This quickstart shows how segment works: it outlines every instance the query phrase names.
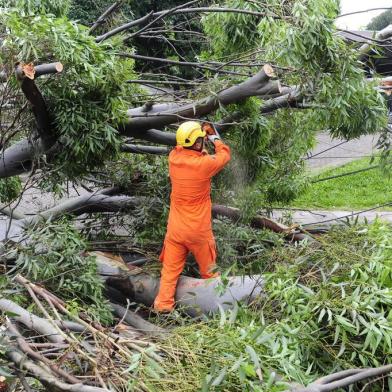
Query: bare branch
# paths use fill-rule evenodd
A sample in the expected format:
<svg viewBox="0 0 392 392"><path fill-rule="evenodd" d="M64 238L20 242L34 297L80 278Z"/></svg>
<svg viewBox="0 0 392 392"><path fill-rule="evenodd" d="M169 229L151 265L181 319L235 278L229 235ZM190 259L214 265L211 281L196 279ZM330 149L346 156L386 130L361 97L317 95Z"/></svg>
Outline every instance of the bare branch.
<svg viewBox="0 0 392 392"><path fill-rule="evenodd" d="M110 17L113 13L117 11L117 10L123 1L121 0L114 3L105 10L91 27L89 31L89 34L91 34Z"/></svg>
<svg viewBox="0 0 392 392"><path fill-rule="evenodd" d="M124 196L110 196L102 194L89 194L70 199L50 209L41 212L36 215L19 220L18 223L24 226L35 224L42 220L52 219L56 219L61 216L66 214L81 215L90 212L116 212L122 210L133 209L140 205L143 198Z"/></svg>
<svg viewBox="0 0 392 392"><path fill-rule="evenodd" d="M154 12L150 12L150 13L136 20L129 22L128 23L118 27L100 36L96 37L95 41L98 43L102 42L107 39L113 36L131 28L138 25L142 24L150 19Z"/></svg>
<svg viewBox="0 0 392 392"><path fill-rule="evenodd" d="M260 17L265 17L267 16L276 19L281 19L281 17L272 14L242 9L218 7L205 7L183 8L198 1L192 1L170 9L157 12L153 12L153 11L139 19L129 22L99 37L97 37L96 42L100 42L138 25L142 25L155 17L148 25L136 32L130 35L127 39L132 38L140 34L148 28L149 28L160 20L167 16L180 14L201 13L236 13Z"/></svg>
<svg viewBox="0 0 392 392"><path fill-rule="evenodd" d="M19 350L11 346L6 348L6 352L5 355L19 368L27 371L40 381L44 385L48 388L48 390L64 392L107 392L107 389L85 385L81 383L77 384L68 384L63 382L59 380L46 370L46 369L30 360L26 359L26 356L22 354Z"/></svg>
<svg viewBox="0 0 392 392"><path fill-rule="evenodd" d="M54 364L49 360L45 357L38 353L34 351L20 333L15 324L14 325L9 319L6 324L7 325L7 329L11 332L15 339L21 351L28 355L32 358L37 360L43 363L49 367L51 371L64 379L72 384L77 384L81 382L78 379L71 375L66 372Z"/></svg>
<svg viewBox="0 0 392 392"><path fill-rule="evenodd" d="M321 378L312 383L308 386L304 388L296 388L291 392L328 392L337 390L348 386L364 380L369 378L376 377L382 375L386 375L392 372L392 364L376 368L356 369L350 369L335 373Z"/></svg>
<svg viewBox="0 0 392 392"><path fill-rule="evenodd" d="M349 13L341 14L336 17L336 19L347 16L362 13L366 13L371 11L382 10L388 10L392 9L391 7L379 7L375 8L372 8L364 10L351 12Z"/></svg>
<svg viewBox="0 0 392 392"><path fill-rule="evenodd" d="M242 76L248 76L250 75L234 71L230 71L209 66L204 63L193 62L179 61L162 58L153 57L134 54L129 53L125 52L121 52L117 55L130 58L138 60L158 62L178 66L183 66L196 68L211 71L216 73L227 74Z"/></svg>

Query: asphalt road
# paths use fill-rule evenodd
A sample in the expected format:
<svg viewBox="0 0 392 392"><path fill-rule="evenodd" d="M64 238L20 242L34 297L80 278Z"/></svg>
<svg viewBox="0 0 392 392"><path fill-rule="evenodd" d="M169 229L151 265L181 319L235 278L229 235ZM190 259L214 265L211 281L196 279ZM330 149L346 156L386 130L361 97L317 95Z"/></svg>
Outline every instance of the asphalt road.
<svg viewBox="0 0 392 392"><path fill-rule="evenodd" d="M327 132L322 132L317 137L317 145L309 155L311 158L307 160L307 164L310 170L315 171L328 167L339 166L356 159L367 157L370 159L371 155L376 152L376 145L378 137L373 135L366 136L346 142L342 139L332 139Z"/></svg>

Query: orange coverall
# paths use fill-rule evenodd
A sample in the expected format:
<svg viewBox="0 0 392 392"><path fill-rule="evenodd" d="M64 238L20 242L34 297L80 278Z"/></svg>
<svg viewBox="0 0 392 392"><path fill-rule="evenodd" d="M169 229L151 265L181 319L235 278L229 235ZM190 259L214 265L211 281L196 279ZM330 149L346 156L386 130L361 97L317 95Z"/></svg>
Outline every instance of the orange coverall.
<svg viewBox="0 0 392 392"><path fill-rule="evenodd" d="M154 303L154 308L159 311L171 311L174 307L174 299L177 283L180 275L183 270L188 252L193 253L198 264L201 277L204 279L216 276L212 271L215 266L216 258L215 240L212 232L210 191L211 187L211 178L221 170L230 161L230 148L218 139L215 143L215 155L183 148L182 146L176 146L169 155L169 172L172 186L170 210L166 235L160 259L163 264L159 291Z"/></svg>

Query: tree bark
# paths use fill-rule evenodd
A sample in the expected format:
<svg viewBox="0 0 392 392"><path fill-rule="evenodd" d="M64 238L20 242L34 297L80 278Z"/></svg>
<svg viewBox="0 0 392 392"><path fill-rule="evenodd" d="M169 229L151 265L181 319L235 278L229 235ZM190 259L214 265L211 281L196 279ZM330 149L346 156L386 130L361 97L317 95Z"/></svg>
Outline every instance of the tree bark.
<svg viewBox="0 0 392 392"><path fill-rule="evenodd" d="M12 301L1 297L0 302L0 308L3 312L7 312L12 315L11 317L17 321L23 324L28 328L36 331L41 334L46 336L49 341L57 343L64 343L64 339L59 335L55 327L47 320L39 317L31 313L24 309L20 306Z"/></svg>
<svg viewBox="0 0 392 392"><path fill-rule="evenodd" d="M128 144L124 144L120 148L122 152L134 153L139 154L144 154L163 155L167 155L170 151L168 148L164 147L148 146L144 146Z"/></svg>
<svg viewBox="0 0 392 392"><path fill-rule="evenodd" d="M214 95L194 103L180 106L176 104L162 104L154 105L148 111L143 107L132 109L128 111L129 121L120 129L120 133L127 136L133 136L153 128L162 128L170 124L178 122L187 119L199 118L214 111L222 106L240 102L252 96L264 96L270 94L274 94L281 91L279 82L271 79L274 75L272 67L265 64L262 70L252 77L239 84L226 89Z"/></svg>
<svg viewBox="0 0 392 392"><path fill-rule="evenodd" d="M138 331L150 336L159 337L165 337L168 335L168 331L147 321L137 314L122 306L114 303L111 303L110 305L113 311L119 318L124 319L125 322L134 328Z"/></svg>
<svg viewBox="0 0 392 392"><path fill-rule="evenodd" d="M33 216L22 219L18 221L18 225L25 226L37 224L40 220L55 219L66 214L80 215L91 212L116 212L122 210L132 209L141 204L145 199L140 197L118 196L110 196L103 194L89 194L70 199L50 209L41 212Z"/></svg>
<svg viewBox="0 0 392 392"><path fill-rule="evenodd" d="M199 279L183 276L180 277L175 296L176 302L187 313L193 317L203 314L218 312L221 306L225 309L232 308L237 301L250 302L261 295L264 283L262 276L256 275L254 276L236 276L228 278L228 284L224 286L223 293L219 294L217 288L223 284L220 278L204 279ZM112 287L119 291L126 297L131 299L137 303L141 303L147 306L152 305L159 289L159 279L142 272L142 270L137 268L130 270L125 264L101 254L92 252L91 254L96 256L98 270L108 286Z"/></svg>
<svg viewBox="0 0 392 392"><path fill-rule="evenodd" d="M17 142L6 149L0 154L0 178L4 178L19 175L32 169L32 161L34 157L38 157L44 154L45 150L43 142L40 139L36 140L22 139L21 141Z"/></svg>
<svg viewBox="0 0 392 392"><path fill-rule="evenodd" d="M309 236L301 233L295 232L289 227L265 217L259 216L261 215L257 215L251 219L250 224L253 227L259 229L268 229L277 233L284 233L287 239L295 241L301 241L306 238L311 241L315 241ZM230 219L235 223L240 222L241 218L241 212L239 209L216 204L212 205L212 213L213 217L217 217L222 216Z"/></svg>

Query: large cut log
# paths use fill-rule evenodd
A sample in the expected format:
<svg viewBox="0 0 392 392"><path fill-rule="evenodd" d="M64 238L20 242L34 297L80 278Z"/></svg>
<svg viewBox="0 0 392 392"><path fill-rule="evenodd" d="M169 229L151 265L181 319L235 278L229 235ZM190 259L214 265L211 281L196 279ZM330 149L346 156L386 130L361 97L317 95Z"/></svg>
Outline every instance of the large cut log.
<svg viewBox="0 0 392 392"><path fill-rule="evenodd" d="M218 312L220 308L227 309L232 308L236 302L243 302L248 303L254 300L261 295L264 282L263 278L259 274L254 276L236 276L228 278L228 283L224 285L220 278L204 279L199 279L183 276L180 277L177 288L175 298L177 305L183 309L189 315L194 316ZM152 305L159 289L159 278L150 275L137 268L130 270L125 264L101 254L94 254L97 258L98 271L105 281L107 285L111 286L118 290L131 300L148 306ZM217 289L222 286L222 290Z"/></svg>
<svg viewBox="0 0 392 392"><path fill-rule="evenodd" d="M269 65L264 65L262 70L252 77L239 84L223 90L216 94L190 104L184 105L172 104L174 103L153 105L149 108L143 107L128 110L129 121L119 130L122 135L133 136L138 133L154 128L160 129L170 124L192 118L199 118L214 111L220 107L235 103L239 103L252 96L262 96L273 95L281 92L281 87L279 82L271 79L274 75L273 68Z"/></svg>

